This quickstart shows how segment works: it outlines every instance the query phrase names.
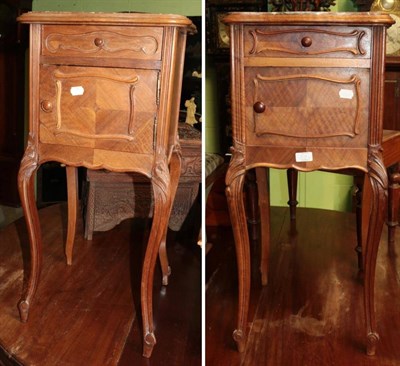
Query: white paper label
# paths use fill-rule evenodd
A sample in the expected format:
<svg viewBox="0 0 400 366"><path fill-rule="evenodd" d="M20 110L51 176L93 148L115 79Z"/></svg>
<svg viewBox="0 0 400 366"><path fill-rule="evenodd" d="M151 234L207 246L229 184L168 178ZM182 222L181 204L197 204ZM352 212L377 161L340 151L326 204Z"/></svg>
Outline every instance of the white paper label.
<svg viewBox="0 0 400 366"><path fill-rule="evenodd" d="M313 156L312 152L298 152L295 154L295 158L296 162L309 162L313 161Z"/></svg>
<svg viewBox="0 0 400 366"><path fill-rule="evenodd" d="M339 94L340 98L345 99L353 99L354 95L354 94L353 90L349 89L340 89Z"/></svg>
<svg viewBox="0 0 400 366"><path fill-rule="evenodd" d="M84 88L81 86L75 86L70 88L70 92L72 96L76 96L83 95L84 93Z"/></svg>

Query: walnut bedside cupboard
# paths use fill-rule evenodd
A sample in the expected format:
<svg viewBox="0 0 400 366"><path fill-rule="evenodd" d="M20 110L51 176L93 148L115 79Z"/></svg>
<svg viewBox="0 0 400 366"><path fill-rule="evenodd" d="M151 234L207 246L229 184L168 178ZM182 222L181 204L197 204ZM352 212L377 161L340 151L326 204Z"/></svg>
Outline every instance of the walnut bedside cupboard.
<svg viewBox="0 0 400 366"><path fill-rule="evenodd" d="M141 301L143 325L143 356L150 357L155 341L152 311L152 297L154 268L161 242L165 241L169 216L180 174L180 150L177 131L184 54L187 32L195 30L189 18L179 15L111 13L30 12L19 17L20 23L30 23L30 90L29 135L26 150L20 166L18 184L30 238L31 269L19 306L21 321L26 322L39 280L42 257L40 225L34 194L34 173L43 162L56 161L66 165L68 192L68 227L66 245L67 262L71 264L77 212L77 167L85 167L89 169L105 169L115 172L133 172L142 174L151 180L154 198L153 224L144 258L141 285Z"/></svg>
<svg viewBox="0 0 400 366"><path fill-rule="evenodd" d="M369 218L368 233L363 250L364 256L364 302L367 338L367 354L374 354L379 338L376 327L374 303L374 282L376 259L382 229L387 191L387 176L381 153L385 46L386 28L393 23L389 16L376 13L230 13L223 20L230 25L233 138L233 153L226 177L226 191L235 239L238 266L239 290L238 324L234 334L239 351L245 350L250 289L250 252L243 198L243 184L246 171L255 167L259 190L262 227L262 242L263 252L261 270L263 284L267 283L269 235L269 204L266 177L267 168L295 169L303 171L312 171L320 169L335 170L346 168L355 168L367 173L372 191L371 212Z"/></svg>

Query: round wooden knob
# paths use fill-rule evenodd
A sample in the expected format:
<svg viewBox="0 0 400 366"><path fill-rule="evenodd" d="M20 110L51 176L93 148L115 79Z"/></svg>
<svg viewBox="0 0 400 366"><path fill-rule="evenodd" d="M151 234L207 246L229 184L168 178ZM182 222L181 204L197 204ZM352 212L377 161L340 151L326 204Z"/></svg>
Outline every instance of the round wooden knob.
<svg viewBox="0 0 400 366"><path fill-rule="evenodd" d="M253 108L256 113L262 113L264 112L266 107L264 103L260 101L256 101L258 102L254 103Z"/></svg>
<svg viewBox="0 0 400 366"><path fill-rule="evenodd" d="M46 100L43 100L41 103L41 108L43 111L48 113L52 111L53 107L53 105L50 101Z"/></svg>
<svg viewBox="0 0 400 366"><path fill-rule="evenodd" d="M302 46L305 47L310 47L312 44L312 39L310 37L306 36L307 37L303 37L301 41Z"/></svg>
<svg viewBox="0 0 400 366"><path fill-rule="evenodd" d="M102 47L104 44L104 40L100 38L95 38L94 43L97 47Z"/></svg>

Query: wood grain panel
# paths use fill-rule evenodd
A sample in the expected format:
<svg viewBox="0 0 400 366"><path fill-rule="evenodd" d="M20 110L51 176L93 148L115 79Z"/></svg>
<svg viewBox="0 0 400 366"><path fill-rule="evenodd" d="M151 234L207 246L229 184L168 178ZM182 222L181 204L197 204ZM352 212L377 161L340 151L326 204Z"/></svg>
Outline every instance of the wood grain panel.
<svg viewBox="0 0 400 366"><path fill-rule="evenodd" d="M274 68L248 68L245 73L246 87L246 117L249 122L246 126L248 144L253 145L264 143L271 145L278 145L285 144L291 146L332 147L336 146L357 147L366 147L368 133L369 71L349 68L344 69L302 68L291 68L278 67ZM265 111L257 114L253 109L253 105L258 101L262 101L266 107Z"/></svg>
<svg viewBox="0 0 400 366"><path fill-rule="evenodd" d="M131 152L151 153L153 149L154 122L157 112L155 98L157 91L158 71L146 70L106 69L100 68L62 67L43 65L41 69L41 78L43 86L40 91L40 141L46 143L73 146L79 146ZM50 106L46 110L45 102Z"/></svg>
<svg viewBox="0 0 400 366"><path fill-rule="evenodd" d="M92 58L104 57L107 58L131 58L151 60L160 60L161 56L163 29L162 27L131 27L111 26L107 27L87 26L67 26L63 27L50 25L43 26L42 41L42 55L47 56L81 56Z"/></svg>
<svg viewBox="0 0 400 366"><path fill-rule="evenodd" d="M245 51L245 56L249 57L282 56L289 55L293 56L310 57L370 58L369 46L371 30L364 27L348 27L346 30L341 27L330 27L329 28L286 27L250 26L245 28L244 35L246 44Z"/></svg>

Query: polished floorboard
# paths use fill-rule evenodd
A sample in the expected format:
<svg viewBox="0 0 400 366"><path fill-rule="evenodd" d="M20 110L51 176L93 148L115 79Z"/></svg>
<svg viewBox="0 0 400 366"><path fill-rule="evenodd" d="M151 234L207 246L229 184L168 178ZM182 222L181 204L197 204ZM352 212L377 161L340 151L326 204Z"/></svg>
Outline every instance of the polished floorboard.
<svg viewBox="0 0 400 366"><path fill-rule="evenodd" d="M257 239L252 244L252 285L248 326L248 342L244 353L238 353L231 335L236 325L237 307L237 279L235 250L230 227L207 227L207 239L213 245L206 258L206 366L262 365L267 366L389 366L400 365L400 261L396 253L400 253L400 230L397 230L397 247L388 249L385 226L379 250L376 277L376 315L380 340L376 356L370 357L365 354L365 334L361 276L358 272L357 259L354 249L356 243L355 214L313 209L298 209L296 224L291 224L288 209L273 207L271 213L271 247L268 285L262 288L258 269L259 249Z"/></svg>
<svg viewBox="0 0 400 366"><path fill-rule="evenodd" d="M159 265L156 269L154 288L154 315L157 342L150 360L142 358L142 330L140 318L140 295L140 281L141 265L150 224L147 220L136 219L124 221L111 231L94 234L93 241L84 241L80 225L75 240L73 266L67 266L63 252L66 233L66 205L55 205L39 210L43 239L43 262L41 278L34 302L31 306L29 320L25 325L19 321L17 305L24 281L24 269L28 264L28 240L24 219L19 220L0 230L0 365L52 366L161 365L201 365L201 253L195 242L185 239L184 235L171 233L168 243L168 253L172 271L168 286L162 286Z"/></svg>

